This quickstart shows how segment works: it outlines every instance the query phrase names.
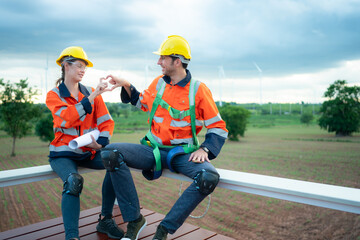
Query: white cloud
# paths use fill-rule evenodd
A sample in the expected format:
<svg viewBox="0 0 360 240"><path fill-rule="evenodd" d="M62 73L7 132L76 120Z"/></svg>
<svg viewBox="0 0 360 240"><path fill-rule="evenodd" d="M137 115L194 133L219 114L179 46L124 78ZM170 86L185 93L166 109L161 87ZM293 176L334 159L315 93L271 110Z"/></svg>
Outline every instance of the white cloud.
<svg viewBox="0 0 360 240"><path fill-rule="evenodd" d="M262 103L273 102L273 103L277 102L284 103L288 102L293 103L304 101L304 102L319 103L323 102L324 98L322 97L327 88L335 81L339 79L344 79L351 85L355 84L360 85L360 60L356 60L352 61L346 61L338 67L331 68L313 73L293 74L280 77L267 77L265 72L261 78L261 88L260 85L260 76L251 78L230 78L220 79L219 77L210 79L199 79L208 85L212 91L215 100L220 100L220 96L222 96L222 101L233 101L241 103L248 103L253 102L260 103L260 89L262 89ZM219 93L221 89L223 93ZM220 80L222 83L220 86Z"/></svg>

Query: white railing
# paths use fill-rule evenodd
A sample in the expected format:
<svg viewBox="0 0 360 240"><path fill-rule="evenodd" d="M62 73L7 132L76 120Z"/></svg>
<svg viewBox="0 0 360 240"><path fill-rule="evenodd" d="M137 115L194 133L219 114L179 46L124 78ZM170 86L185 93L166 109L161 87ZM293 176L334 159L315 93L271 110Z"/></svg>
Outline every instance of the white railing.
<svg viewBox="0 0 360 240"><path fill-rule="evenodd" d="M218 187L269 197L296 202L354 213L360 214L360 189L310 182L270 176L220 169L217 169L221 177ZM4 187L49 179L58 177L52 170L49 165L32 167L10 170L0 171L0 187ZM191 179L179 174L173 173L168 170L164 170L162 176L185 181L194 181ZM80 168L78 173L84 173L94 171L93 169ZM135 172L140 170L132 169Z"/></svg>

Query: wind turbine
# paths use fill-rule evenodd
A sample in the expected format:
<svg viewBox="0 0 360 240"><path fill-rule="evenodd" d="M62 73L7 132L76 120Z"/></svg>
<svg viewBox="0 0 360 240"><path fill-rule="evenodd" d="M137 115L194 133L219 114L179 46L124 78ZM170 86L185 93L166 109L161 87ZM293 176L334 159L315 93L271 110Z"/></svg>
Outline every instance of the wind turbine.
<svg viewBox="0 0 360 240"><path fill-rule="evenodd" d="M219 88L220 102L219 104L221 108L222 105L222 79L225 79L225 74L223 66L219 66L219 86L220 84Z"/></svg>
<svg viewBox="0 0 360 240"><path fill-rule="evenodd" d="M46 60L45 73L45 93L43 92L42 93L44 101L42 102L45 102L46 96L48 89L48 54L46 54ZM44 92L43 87L42 85L42 87L42 92L43 90Z"/></svg>
<svg viewBox="0 0 360 240"><path fill-rule="evenodd" d="M260 96L260 105L262 105L262 69L257 65L255 61L253 63L257 70L258 70L259 74L259 78L260 90L260 94L259 92Z"/></svg>
<svg viewBox="0 0 360 240"><path fill-rule="evenodd" d="M145 78L144 85L144 89L146 89L147 85L148 75L150 66L148 64L146 65L145 66Z"/></svg>
<svg viewBox="0 0 360 240"><path fill-rule="evenodd" d="M148 87L147 82L148 84L149 71L157 70L158 66L153 64L152 65L148 64L146 64L145 67L145 74L144 89L145 89Z"/></svg>

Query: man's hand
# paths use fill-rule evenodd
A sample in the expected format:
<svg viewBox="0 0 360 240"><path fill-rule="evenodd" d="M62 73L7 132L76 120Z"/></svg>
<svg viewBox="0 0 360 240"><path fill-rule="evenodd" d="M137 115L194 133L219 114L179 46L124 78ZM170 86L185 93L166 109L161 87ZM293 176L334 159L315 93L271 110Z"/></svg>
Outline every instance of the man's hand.
<svg viewBox="0 0 360 240"><path fill-rule="evenodd" d="M209 158L208 157L208 153L207 153L201 148L196 151L192 153L191 153L190 157L188 161L190 162L191 161L197 163L201 163L206 162L204 161L210 162Z"/></svg>
<svg viewBox="0 0 360 240"><path fill-rule="evenodd" d="M124 87L130 98L131 96L131 88L130 90L131 85L130 82L122 78L115 76L111 74L106 77L101 79L108 80L109 80L109 83L113 85L111 89L111 91L119 87Z"/></svg>
<svg viewBox="0 0 360 240"><path fill-rule="evenodd" d="M125 87L130 88L131 84L126 80L122 78L115 76L111 74L106 77L107 78L101 78L104 80L109 80L109 83L113 85L111 89L112 90L119 87Z"/></svg>

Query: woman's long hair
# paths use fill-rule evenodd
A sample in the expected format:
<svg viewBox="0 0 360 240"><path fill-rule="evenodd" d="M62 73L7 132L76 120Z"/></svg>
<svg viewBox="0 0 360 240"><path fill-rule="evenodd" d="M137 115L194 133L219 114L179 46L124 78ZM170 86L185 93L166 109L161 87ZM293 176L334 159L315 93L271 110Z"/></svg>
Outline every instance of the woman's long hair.
<svg viewBox="0 0 360 240"><path fill-rule="evenodd" d="M62 69L62 74L60 78L56 80L56 88L58 86L64 81L65 77L65 71L64 66L62 63L62 67L61 71Z"/></svg>
<svg viewBox="0 0 360 240"><path fill-rule="evenodd" d="M66 62L71 65L75 62L74 61L78 60L78 59L71 56L67 56L69 57L64 57L61 62L61 66L62 74L60 78L56 80L56 87L60 85L65 79L65 70L64 63Z"/></svg>

